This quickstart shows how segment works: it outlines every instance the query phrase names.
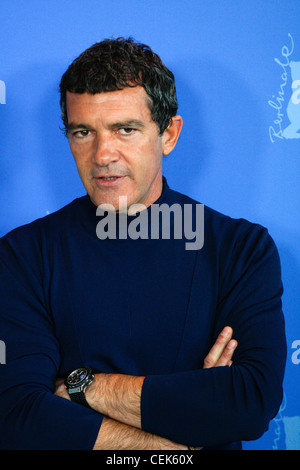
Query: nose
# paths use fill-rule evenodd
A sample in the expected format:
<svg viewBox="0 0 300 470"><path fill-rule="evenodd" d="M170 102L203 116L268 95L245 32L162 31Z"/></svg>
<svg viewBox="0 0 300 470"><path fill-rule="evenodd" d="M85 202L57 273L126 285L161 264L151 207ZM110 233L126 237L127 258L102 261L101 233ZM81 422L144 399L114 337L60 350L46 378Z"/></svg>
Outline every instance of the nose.
<svg viewBox="0 0 300 470"><path fill-rule="evenodd" d="M95 146L93 154L93 160L96 165L101 166L108 166L110 163L118 161L120 157L117 149L115 140L109 135L101 135L96 138L95 142Z"/></svg>

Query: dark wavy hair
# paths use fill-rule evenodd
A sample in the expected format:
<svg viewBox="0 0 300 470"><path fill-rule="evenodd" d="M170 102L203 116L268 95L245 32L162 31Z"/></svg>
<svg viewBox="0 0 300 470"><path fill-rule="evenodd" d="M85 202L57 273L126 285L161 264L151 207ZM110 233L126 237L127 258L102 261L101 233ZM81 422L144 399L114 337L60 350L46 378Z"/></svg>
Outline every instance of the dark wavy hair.
<svg viewBox="0 0 300 470"><path fill-rule="evenodd" d="M174 75L163 63L159 56L151 50L149 46L137 42L132 38L126 39L121 37L116 39L106 39L93 45L75 59L63 75L60 84L60 105L66 134L68 121L66 102L66 92L97 94L96 93L120 90L126 87L143 86L147 94L149 107L153 120L157 125L161 135L167 127L172 117L176 115L178 107L175 84Z"/></svg>

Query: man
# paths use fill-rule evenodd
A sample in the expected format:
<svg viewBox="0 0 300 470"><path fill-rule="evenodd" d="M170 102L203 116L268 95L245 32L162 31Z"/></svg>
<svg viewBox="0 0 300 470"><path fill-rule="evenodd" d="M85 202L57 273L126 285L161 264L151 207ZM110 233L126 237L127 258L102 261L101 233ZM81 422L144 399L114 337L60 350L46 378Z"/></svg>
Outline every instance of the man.
<svg viewBox="0 0 300 470"><path fill-rule="evenodd" d="M0 248L1 272L1 334L7 349L7 364L1 367L1 448L52 449L167 449L185 450L189 448L240 449L242 440L255 439L262 435L277 412L282 398L282 385L286 356L286 348L281 301L282 288L277 250L266 229L242 219L236 221L205 206L202 228L198 225L199 203L170 189L162 173L162 158L174 149L182 128L182 119L177 113L177 100L173 75L147 46L120 38L95 44L76 59L63 76L60 84L62 115L71 150L87 194L53 214L13 231L2 238ZM183 216L179 224L172 217L168 219L170 237L163 237L164 220L151 224L157 208L179 208ZM204 230L204 245L188 246L185 225L191 222L196 225L195 238Z"/></svg>

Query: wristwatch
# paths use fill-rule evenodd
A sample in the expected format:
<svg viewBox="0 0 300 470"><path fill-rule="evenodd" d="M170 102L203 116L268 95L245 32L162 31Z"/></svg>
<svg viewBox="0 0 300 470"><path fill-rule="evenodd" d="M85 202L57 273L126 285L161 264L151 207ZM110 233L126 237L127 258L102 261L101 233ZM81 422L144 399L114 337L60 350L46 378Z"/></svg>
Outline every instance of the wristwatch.
<svg viewBox="0 0 300 470"><path fill-rule="evenodd" d="M91 368L87 367L80 367L70 373L67 377L64 382L67 390L69 394L71 400L77 403L85 406L90 407L86 399L85 395L85 391L87 387L91 384L94 379L94 376Z"/></svg>

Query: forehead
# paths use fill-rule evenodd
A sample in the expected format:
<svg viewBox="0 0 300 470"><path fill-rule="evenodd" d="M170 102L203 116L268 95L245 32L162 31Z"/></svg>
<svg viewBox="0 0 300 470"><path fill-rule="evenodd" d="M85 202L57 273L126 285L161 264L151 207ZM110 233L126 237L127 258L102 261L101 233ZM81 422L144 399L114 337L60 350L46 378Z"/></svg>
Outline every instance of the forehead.
<svg viewBox="0 0 300 470"><path fill-rule="evenodd" d="M103 92L92 95L88 93L79 94L67 91L66 98L68 121L71 122L74 120L88 118L107 118L112 119L116 118L120 119L120 117L128 119L130 118L141 119L145 121L152 121L148 97L143 87L139 86L131 88L129 87L121 90L109 92Z"/></svg>

